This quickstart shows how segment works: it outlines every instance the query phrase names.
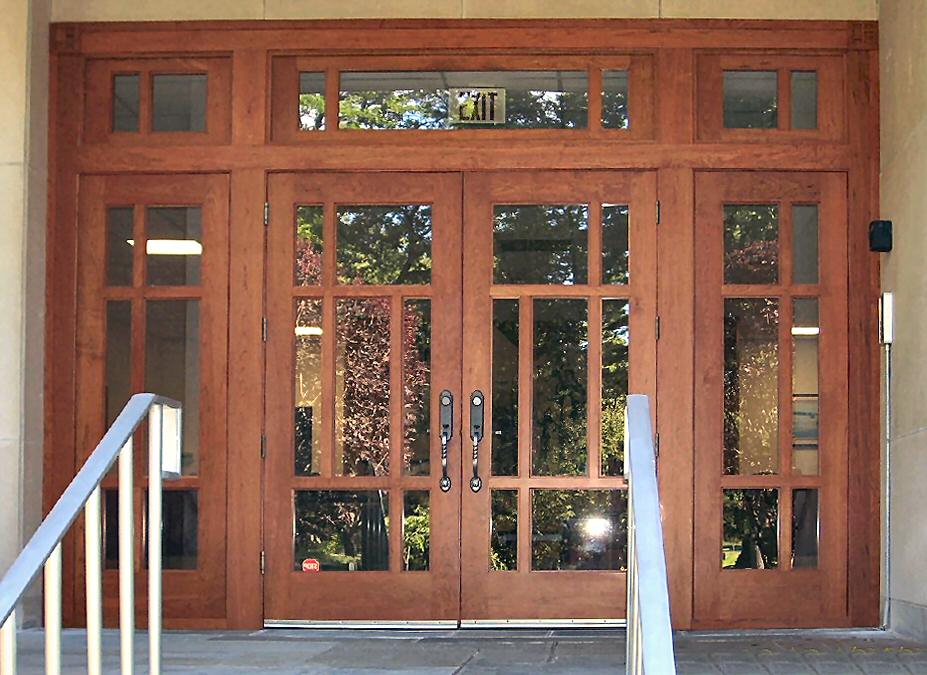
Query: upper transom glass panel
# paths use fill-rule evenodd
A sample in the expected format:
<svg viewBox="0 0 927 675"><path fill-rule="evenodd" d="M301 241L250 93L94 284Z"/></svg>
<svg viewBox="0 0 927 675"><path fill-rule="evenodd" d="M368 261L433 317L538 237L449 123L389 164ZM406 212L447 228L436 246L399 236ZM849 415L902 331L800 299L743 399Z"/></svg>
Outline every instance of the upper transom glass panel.
<svg viewBox="0 0 927 675"><path fill-rule="evenodd" d="M339 111L339 127L345 129L418 129L422 130L468 128L533 128L552 129L585 128L588 122L588 79L586 71L525 71L424 71L414 72L394 71L342 72L340 78ZM492 118L473 114L474 101L482 101L473 90L492 90L486 102L494 106ZM451 110L450 91L456 89L453 104L456 110Z"/></svg>

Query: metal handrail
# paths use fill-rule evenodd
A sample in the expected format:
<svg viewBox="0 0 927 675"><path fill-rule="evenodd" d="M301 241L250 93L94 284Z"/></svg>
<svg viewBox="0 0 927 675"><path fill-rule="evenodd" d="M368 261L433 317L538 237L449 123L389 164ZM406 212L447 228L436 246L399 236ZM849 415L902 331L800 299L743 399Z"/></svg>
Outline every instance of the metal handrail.
<svg viewBox="0 0 927 675"><path fill-rule="evenodd" d="M101 517L101 484L114 463L119 459L119 588L122 673L133 672L134 576L133 435L147 415L149 420L149 482L148 519L150 533L160 533L162 521L161 480L179 478L182 443L182 411L179 402L150 393L141 393L131 398L0 582L0 675L12 675L16 669L16 627L15 608L22 596L44 567L45 591L46 673L60 673L61 594L61 542L83 509L85 513L85 563L87 614L88 674L101 673L102 590ZM148 569L149 672L160 673L161 591L161 539L161 535L149 537Z"/></svg>
<svg viewBox="0 0 927 675"><path fill-rule="evenodd" d="M626 475L628 483L628 539L627 612L627 642L626 667L628 673L654 675L672 675L676 674L658 484L656 473L656 455L653 438L648 397L643 395L628 395L625 417L625 443Z"/></svg>

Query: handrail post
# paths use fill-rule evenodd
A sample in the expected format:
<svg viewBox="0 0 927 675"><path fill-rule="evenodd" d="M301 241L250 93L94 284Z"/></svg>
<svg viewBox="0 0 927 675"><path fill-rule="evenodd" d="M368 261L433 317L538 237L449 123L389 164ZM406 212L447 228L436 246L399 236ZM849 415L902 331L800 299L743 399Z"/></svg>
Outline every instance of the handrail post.
<svg viewBox="0 0 927 675"><path fill-rule="evenodd" d="M154 405L149 412L149 432L148 509L148 620L149 642L149 675L159 675L161 666L161 627L162 593L161 576L162 568L162 484L163 418L163 405Z"/></svg>
<svg viewBox="0 0 927 675"><path fill-rule="evenodd" d="M44 568L44 614L45 636L45 669L46 675L61 675L61 640L62 618L62 548L59 542L46 562Z"/></svg>
<svg viewBox="0 0 927 675"><path fill-rule="evenodd" d="M15 675L16 671L16 612L14 608L0 628L0 675Z"/></svg>
<svg viewBox="0 0 927 675"><path fill-rule="evenodd" d="M131 437L123 447L118 461L119 539L119 594L120 654L121 672L125 675L133 673L134 663L135 601L134 586L134 548L135 544L134 527L134 482L133 443Z"/></svg>
<svg viewBox="0 0 927 675"><path fill-rule="evenodd" d="M85 567L87 643L87 665L88 675L102 675L102 586L101 543L101 490L98 484L92 492L85 505Z"/></svg>

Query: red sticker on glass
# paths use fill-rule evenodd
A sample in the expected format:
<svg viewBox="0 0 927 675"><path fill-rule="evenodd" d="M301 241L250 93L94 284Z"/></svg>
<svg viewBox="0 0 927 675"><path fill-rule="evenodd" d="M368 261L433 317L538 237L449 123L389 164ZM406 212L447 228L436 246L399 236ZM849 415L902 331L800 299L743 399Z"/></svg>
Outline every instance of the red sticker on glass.
<svg viewBox="0 0 927 675"><path fill-rule="evenodd" d="M318 560L309 558L302 561L302 572L319 572L321 568Z"/></svg>

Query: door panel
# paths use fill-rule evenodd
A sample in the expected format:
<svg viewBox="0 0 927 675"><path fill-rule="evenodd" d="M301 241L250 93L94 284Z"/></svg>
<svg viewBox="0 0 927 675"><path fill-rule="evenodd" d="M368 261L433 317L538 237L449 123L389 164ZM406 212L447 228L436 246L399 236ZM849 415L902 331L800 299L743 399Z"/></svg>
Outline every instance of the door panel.
<svg viewBox="0 0 927 675"><path fill-rule="evenodd" d="M701 173L696 181L696 407L695 622L700 627L845 625L847 621L847 352L847 223L846 182L844 174L772 173Z"/></svg>
<svg viewBox="0 0 927 675"><path fill-rule="evenodd" d="M77 376L78 464L82 464L132 394L149 390L175 399L184 404L182 478L164 484L164 612L167 625L219 625L226 615L226 390L228 274L228 178L222 175L148 175L142 176L89 176L82 179L79 219L78 341ZM118 509L115 471L103 482L104 582L104 609L108 623L115 622L118 605ZM147 524L145 520L147 449L145 429L136 433L135 477L136 587L138 620L145 617Z"/></svg>
<svg viewBox="0 0 927 675"><path fill-rule="evenodd" d="M265 526L265 617L267 621L456 621L459 604L459 505L461 480L458 429L448 448L450 491L441 491L441 449L439 423L439 391L459 392L461 339L460 176L455 174L280 174L269 177L270 222L268 235ZM461 419L459 395L454 418Z"/></svg>
<svg viewBox="0 0 927 675"><path fill-rule="evenodd" d="M478 444L480 489L462 488L462 620L616 619L624 616L627 524L626 485L623 475L623 398L630 391L653 394L655 377L655 301L656 181L653 173L607 172L536 172L468 175L465 184L464 249L464 396L485 391L486 435ZM465 460L465 476L472 470Z"/></svg>

